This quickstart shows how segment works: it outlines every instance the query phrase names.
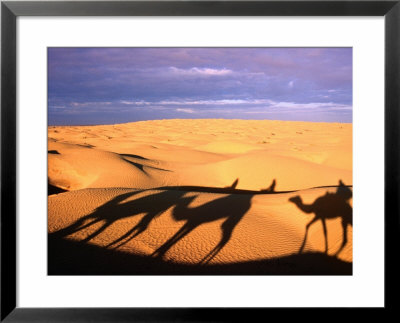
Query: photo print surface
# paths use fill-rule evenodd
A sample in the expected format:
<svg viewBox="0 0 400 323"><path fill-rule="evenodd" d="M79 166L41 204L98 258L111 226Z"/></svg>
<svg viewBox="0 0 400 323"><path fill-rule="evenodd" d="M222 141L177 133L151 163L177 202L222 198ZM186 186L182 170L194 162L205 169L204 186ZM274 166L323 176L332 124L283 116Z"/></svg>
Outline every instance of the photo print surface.
<svg viewBox="0 0 400 323"><path fill-rule="evenodd" d="M104 48L49 47L48 52L48 275L352 275L352 48L346 48Z"/></svg>

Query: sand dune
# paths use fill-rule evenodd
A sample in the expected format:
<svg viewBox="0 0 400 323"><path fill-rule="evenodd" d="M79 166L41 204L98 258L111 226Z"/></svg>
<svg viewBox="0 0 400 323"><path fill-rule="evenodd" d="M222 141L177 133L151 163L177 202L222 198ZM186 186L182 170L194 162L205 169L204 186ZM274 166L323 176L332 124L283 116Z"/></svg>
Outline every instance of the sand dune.
<svg viewBox="0 0 400 323"><path fill-rule="evenodd" d="M161 264L176 264L180 266L206 265L222 272L232 270L234 264L244 264L247 273L255 273L260 261L270 266L272 259L289 259L299 266L299 251L305 255L325 254L325 236L321 220L312 224L305 240L306 227L316 212L330 218L326 220L328 248L326 258L310 256L306 259L352 263L352 225L347 226L347 233L343 232L342 219L348 204L351 211L351 199L340 197L336 205L313 202L324 195L335 196L344 186L339 181L352 186L352 124L266 121L226 120L158 120L106 126L48 127L48 158L49 195L48 202L48 228L50 240L55 247L69 241L85 246L97 247L108 253L113 252L158 262L157 267ZM55 273L61 273L62 264L67 265L69 257L59 249ZM313 263L308 266L310 273L317 273L322 264ZM304 273L304 265L301 270L281 268L282 272ZM291 198L301 196L301 204ZM329 214L337 208L337 215Z"/></svg>

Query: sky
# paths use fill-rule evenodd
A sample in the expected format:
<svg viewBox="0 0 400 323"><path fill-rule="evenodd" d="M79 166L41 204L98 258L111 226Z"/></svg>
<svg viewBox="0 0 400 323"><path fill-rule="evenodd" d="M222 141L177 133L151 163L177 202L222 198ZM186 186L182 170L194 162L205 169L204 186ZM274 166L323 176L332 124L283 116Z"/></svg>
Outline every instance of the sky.
<svg viewBox="0 0 400 323"><path fill-rule="evenodd" d="M285 120L352 123L352 48L48 48L48 125L80 125L111 124L160 119L200 119L213 118L263 120Z"/></svg>

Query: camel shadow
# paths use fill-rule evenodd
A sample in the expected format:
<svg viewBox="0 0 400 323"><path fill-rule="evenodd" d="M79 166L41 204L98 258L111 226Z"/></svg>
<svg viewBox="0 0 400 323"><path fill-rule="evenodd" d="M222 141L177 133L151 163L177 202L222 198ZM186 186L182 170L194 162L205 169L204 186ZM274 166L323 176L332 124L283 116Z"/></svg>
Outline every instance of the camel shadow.
<svg viewBox="0 0 400 323"><path fill-rule="evenodd" d="M196 207L189 206L198 195L184 196L189 191L172 189L134 199L130 199L144 190L122 194L105 203L89 214L83 217L66 227L50 234L50 236L57 238L64 238L81 230L96 228L80 242L87 243L104 232L108 228L118 221L143 214L140 221L122 235L104 247L109 248L119 248L147 230L152 221L170 208L172 208L172 217L176 222L184 221L183 226L170 238L154 252L151 256L162 258L169 249L191 232L203 224L209 223L219 220L223 220L221 227L221 238L218 244L202 259L200 263L207 263L217 255L229 241L236 226L251 207L251 200L255 194L236 189L239 179L236 179L232 185L221 189L220 193L224 193L224 196ZM271 187L276 185L275 179Z"/></svg>
<svg viewBox="0 0 400 323"><path fill-rule="evenodd" d="M352 274L352 264L343 261L336 257L327 254L327 236L325 232L326 253L312 252L303 252L310 225L320 219L324 222L326 218L341 217L343 226L343 241L337 255L347 243L347 227L352 224L352 209L348 202L352 195L352 191L340 181L336 192L319 197L323 202L304 205L299 196L289 199L306 213L316 212L315 217L307 226L303 242L299 252L291 255L268 259L263 259L225 264L212 261L231 240L234 230L251 208L252 198L258 194L275 194L288 193L275 190L276 180L267 188L259 191L249 191L237 188L238 178L231 186L218 188L198 187L173 187L157 188L157 194L145 195L147 190L131 191L115 197L85 216L66 227L48 235L49 274L99 274L103 275L116 274L172 274L202 275L213 274L222 275L239 274L276 274L280 275L307 274ZM181 240L204 224L212 223L221 220L220 236L215 246L196 264L179 264L163 259L166 253ZM182 226L153 253L152 257L132 254L122 249L117 249L149 229L151 222L169 209L175 222L183 222ZM109 240L106 248L88 243L118 221L137 216L141 217L134 225L115 239ZM215 199L200 205L192 206L194 201L201 192L221 194ZM92 230L80 241L70 240L67 236L87 228ZM329 211L332 216L328 216L327 209L332 209L338 212ZM332 200L329 204L327 198L321 199L329 195ZM315 207L320 204L325 208Z"/></svg>
<svg viewBox="0 0 400 323"><path fill-rule="evenodd" d="M300 196L296 196L289 198L289 201L293 203L301 210L305 213L314 213L314 217L306 226L306 231L299 253L303 252L307 239L309 229L312 224L321 219L325 241L325 254L328 254L328 240L326 223L326 219L341 218L341 221L343 233L341 246L335 254L336 257L343 249L347 242L347 232L348 226L352 226L352 208L349 201L352 196L352 191L340 180L336 193L330 193L328 192L324 195L319 197L311 204L304 204Z"/></svg>
<svg viewBox="0 0 400 323"><path fill-rule="evenodd" d="M135 226L122 236L108 245L107 248L119 243L118 247L126 243L143 232L147 229L151 221L171 207L175 205L180 198L186 193L184 192L170 191L166 191L142 197L122 203L125 200L145 191L137 191L122 194L114 198L110 201L100 206L93 212L79 219L67 227L50 234L52 236L62 238L82 230L93 226L98 223L102 223L100 227L86 237L82 242L88 242L100 234L114 223L125 218L136 216L140 214L145 214Z"/></svg>
<svg viewBox="0 0 400 323"><path fill-rule="evenodd" d="M173 208L172 215L175 221L184 221L184 225L168 240L151 255L160 258L161 258L177 243L194 230L204 224L209 223L223 219L221 226L222 237L218 244L200 261L200 264L205 264L212 260L225 246L231 238L234 229L251 207L251 201L255 194L229 194L229 195L216 199L196 207L190 207L189 204L193 201L194 197L185 198L181 199L177 205ZM226 188L234 191L240 179L236 179L231 186Z"/></svg>

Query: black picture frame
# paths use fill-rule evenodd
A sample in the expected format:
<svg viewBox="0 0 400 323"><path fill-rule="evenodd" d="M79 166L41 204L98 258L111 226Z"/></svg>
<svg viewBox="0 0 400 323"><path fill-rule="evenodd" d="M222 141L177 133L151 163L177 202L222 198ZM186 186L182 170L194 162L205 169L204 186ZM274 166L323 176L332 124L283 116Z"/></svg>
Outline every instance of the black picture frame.
<svg viewBox="0 0 400 323"><path fill-rule="evenodd" d="M72 2L42 1L2 1L1 6L1 317L1 321L10 322L98 322L128 322L132 321L161 322L172 321L176 322L207 321L251 321L264 316L266 310L279 312L281 319L288 313L304 311L308 309L251 308L114 308L16 308L17 295L16 274L17 269L16 258L16 164L17 160L16 151L16 43L17 39L16 20L18 16L384 16L385 24L385 191L385 307L374 309L377 315L395 310L397 289L399 284L396 262L400 223L399 218L399 161L400 153L399 146L400 70L400 0L390 1L298 1L104 1ZM341 315L331 309L325 309L329 316Z"/></svg>

